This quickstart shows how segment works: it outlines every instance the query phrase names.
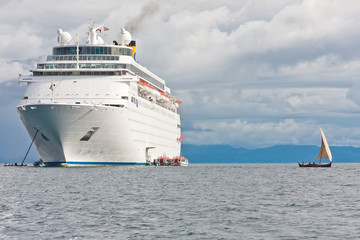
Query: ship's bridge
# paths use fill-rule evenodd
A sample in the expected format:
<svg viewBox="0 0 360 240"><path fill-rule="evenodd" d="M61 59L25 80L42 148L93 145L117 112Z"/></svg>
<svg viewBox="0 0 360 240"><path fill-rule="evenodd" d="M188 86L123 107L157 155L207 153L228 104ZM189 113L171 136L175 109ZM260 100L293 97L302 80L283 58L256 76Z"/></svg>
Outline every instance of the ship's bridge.
<svg viewBox="0 0 360 240"><path fill-rule="evenodd" d="M130 47L114 45L116 46L90 46L86 45L88 46L79 46L79 55L113 55L118 56L122 55L127 56L132 56L133 54L133 49ZM77 53L77 46L57 46L53 48L53 54L54 56L65 55L76 55Z"/></svg>

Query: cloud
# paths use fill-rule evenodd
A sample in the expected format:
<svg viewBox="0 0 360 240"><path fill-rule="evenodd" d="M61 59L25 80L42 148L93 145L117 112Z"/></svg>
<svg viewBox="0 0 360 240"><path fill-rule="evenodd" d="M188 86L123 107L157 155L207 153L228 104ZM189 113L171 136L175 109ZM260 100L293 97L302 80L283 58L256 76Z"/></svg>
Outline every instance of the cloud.
<svg viewBox="0 0 360 240"><path fill-rule="evenodd" d="M1 24L0 27L2 33L0 36L0 42L2 43L0 46L0 55L1 59L9 61L14 60L22 60L32 58L37 55L44 52L43 48L43 40L39 34L40 30L37 28L26 23L22 23L19 27L14 28L13 26L5 24Z"/></svg>
<svg viewBox="0 0 360 240"><path fill-rule="evenodd" d="M250 122L237 119L232 121L225 120L193 122L192 128L184 131L184 143L199 145L216 145L220 144L230 145L234 147L259 148L277 145L321 145L320 134L316 121L306 120L285 119L281 121ZM350 128L346 126L331 124L320 125L325 132L330 146L339 146L348 145L360 147L360 141L358 137L360 133L360 127ZM338 136L341 136L339 140Z"/></svg>
<svg viewBox="0 0 360 240"><path fill-rule="evenodd" d="M347 11L355 12L347 6L336 1L328 6L324 1L282 1L278 4L274 4L274 1L269 1L262 5L257 1L247 1L236 6L219 4L207 8L195 6L189 9L167 7L167 5L161 5L159 12L148 21L138 35L139 39L138 57L141 62L171 81L181 82L187 85L215 81L228 83L235 77L237 81L257 81L256 76L269 77L263 70L269 70L276 73L284 66L292 67L302 62L310 62L325 56L334 56L349 62L356 55L348 49L356 48L356 40L353 36L360 36L355 23L357 19L354 14L347 15ZM181 79L176 76L181 68ZM256 75L252 79L248 79L252 75ZM271 4L277 6L271 8ZM151 36L150 41L147 36ZM346 44L342 44L345 40Z"/></svg>
<svg viewBox="0 0 360 240"><path fill-rule="evenodd" d="M302 123L297 122L293 119L288 119L278 122L255 123L251 123L237 119L233 121L213 121L195 122L193 126L194 130L188 130L183 133L187 136L184 140L186 143L195 144L208 144L212 145L217 144L226 144L238 147L245 147L249 148L269 146L281 144L299 144L304 145L312 143L315 135L313 123L309 122Z"/></svg>
<svg viewBox="0 0 360 240"><path fill-rule="evenodd" d="M223 118L234 119L241 117L244 119L255 118L263 119L272 118L309 118L313 119L326 117L333 118L341 118L354 115L354 113L360 111L360 107L358 103L349 98L349 90L345 88L278 88L274 89L270 88L245 88L241 89L213 89L203 90L177 91L181 97L182 95L184 116L201 119L209 118L214 119L219 119Z"/></svg>
<svg viewBox="0 0 360 240"><path fill-rule="evenodd" d="M359 30L354 28L357 18L354 13L359 11L359 7L351 8L350 5L344 4L340 1L317 1L305 0L300 2L287 5L273 16L270 20L257 20L248 21L242 24L233 32L234 38L238 40L239 51L243 54L263 54L272 51L290 50L297 48L311 49L320 52L330 44L340 48L345 47L337 41L340 40L355 44L351 37L355 35L359 36ZM355 2L353 1L355 7Z"/></svg>
<svg viewBox="0 0 360 240"><path fill-rule="evenodd" d="M301 61L296 64L292 65L284 65L279 67L278 74L283 77L289 79L300 78L304 79L302 81L320 82L333 83L336 81L353 80L353 78L360 70L360 58L343 59L338 56L334 55L324 55L309 61Z"/></svg>
<svg viewBox="0 0 360 240"><path fill-rule="evenodd" d="M16 61L12 62L7 62L0 60L0 84L5 82L8 83L11 81L13 81L18 78L19 74L26 73L27 73L29 67L23 62Z"/></svg>

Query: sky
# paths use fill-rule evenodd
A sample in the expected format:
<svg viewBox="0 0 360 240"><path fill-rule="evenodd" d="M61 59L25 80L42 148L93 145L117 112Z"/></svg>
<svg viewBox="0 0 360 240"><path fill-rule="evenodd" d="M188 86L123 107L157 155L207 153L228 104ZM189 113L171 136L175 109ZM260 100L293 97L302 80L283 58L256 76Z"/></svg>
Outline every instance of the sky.
<svg viewBox="0 0 360 240"><path fill-rule="evenodd" d="M146 1L80 0L75 1L1 0L0 5L0 133L0 156L8 159L24 155L31 141L16 111L16 107L22 97L26 86L18 84L18 73L25 75L34 67L39 56L51 54L52 47L57 45L57 32L59 28L72 34L73 38L79 33L80 42L84 42L89 21L110 28L103 36L106 42L112 42L122 27L127 28L137 42L137 61L165 80L174 95L182 99L181 114L182 119L183 143L201 145L225 144L235 147L256 148L287 144L302 145L320 145L319 127L323 128L330 146L349 146L360 147L360 30L360 5L358 0L204 0L189 1L161 0Z"/></svg>

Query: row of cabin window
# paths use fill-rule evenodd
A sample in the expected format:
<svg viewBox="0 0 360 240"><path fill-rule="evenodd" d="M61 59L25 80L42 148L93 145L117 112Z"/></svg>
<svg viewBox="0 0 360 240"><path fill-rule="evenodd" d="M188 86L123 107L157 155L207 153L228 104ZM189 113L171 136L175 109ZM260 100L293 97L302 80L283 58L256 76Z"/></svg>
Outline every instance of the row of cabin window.
<svg viewBox="0 0 360 240"><path fill-rule="evenodd" d="M95 46L80 46L79 49L79 54L81 55L90 54L111 55L121 55L132 56L132 49L130 48L113 47ZM54 47L53 50L53 55L76 55L76 47L74 46L72 47Z"/></svg>
<svg viewBox="0 0 360 240"><path fill-rule="evenodd" d="M100 63L79 63L79 68L84 69L84 68L103 69L103 68L108 69L120 68L124 69L126 68L126 64L118 64ZM75 69L76 67L76 63L69 63L67 64L39 64L37 65L37 69Z"/></svg>
<svg viewBox="0 0 360 240"><path fill-rule="evenodd" d="M79 66L80 69L117 69L121 68L124 69L128 69L134 73L147 80L152 84L157 87L161 89L164 89L164 84L161 83L157 80L146 73L142 71L136 67L130 64L119 64L97 63L80 63ZM38 64L37 69L73 69L77 68L75 63L70 63L68 64ZM68 74L51 74L53 75L70 75ZM83 74L86 75L95 75L93 74ZM44 73L40 76L45 75ZM102 74L105 75L110 75L108 74ZM101 74L96 74L99 75L103 75Z"/></svg>
<svg viewBox="0 0 360 240"><path fill-rule="evenodd" d="M160 89L164 89L164 84L160 83L159 81L152 77L148 74L142 71L136 67L130 64L119 64L99 63L80 63L79 66L80 69L112 69L117 68L128 69L134 73L147 80L152 84ZM38 64L37 69L76 69L76 63L61 63L59 64ZM71 72L51 72L47 73L38 71L34 71L34 76L63 75L75 75ZM117 74L110 74L107 72L103 73L93 72L88 72L91 74L84 74L84 72L80 72L81 74L74 73L78 75L119 75Z"/></svg>
<svg viewBox="0 0 360 240"><path fill-rule="evenodd" d="M107 56L81 55L83 56L79 56L79 61L117 61L119 60L119 56ZM77 61L77 56L75 55L62 56L58 56L50 55L52 56L47 56L47 61Z"/></svg>
<svg viewBox="0 0 360 240"><path fill-rule="evenodd" d="M80 76L87 75L108 75L113 76L113 75L117 76L118 75L122 75L121 72L122 71L98 71L94 72L90 71L82 72L83 71L65 72L48 72L34 71L33 74L33 76L50 76L69 75L77 75L75 76L82 75Z"/></svg>

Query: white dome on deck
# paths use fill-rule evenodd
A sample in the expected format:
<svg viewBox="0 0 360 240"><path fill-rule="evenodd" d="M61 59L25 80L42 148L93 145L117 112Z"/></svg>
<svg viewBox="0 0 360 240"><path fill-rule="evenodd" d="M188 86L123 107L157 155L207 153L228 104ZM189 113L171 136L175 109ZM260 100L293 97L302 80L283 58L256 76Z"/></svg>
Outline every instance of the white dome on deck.
<svg viewBox="0 0 360 240"><path fill-rule="evenodd" d="M132 37L130 33L123 28L122 28L120 33L118 33L116 37L116 42L117 40L118 44L123 45L127 45L132 41Z"/></svg>
<svg viewBox="0 0 360 240"><path fill-rule="evenodd" d="M71 34L67 32L63 32L63 30L62 29L58 29L58 37L57 39L59 44L62 45L66 45L70 44L70 43L72 39L72 38Z"/></svg>

